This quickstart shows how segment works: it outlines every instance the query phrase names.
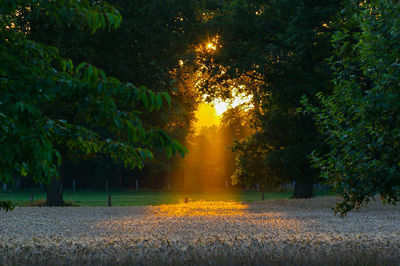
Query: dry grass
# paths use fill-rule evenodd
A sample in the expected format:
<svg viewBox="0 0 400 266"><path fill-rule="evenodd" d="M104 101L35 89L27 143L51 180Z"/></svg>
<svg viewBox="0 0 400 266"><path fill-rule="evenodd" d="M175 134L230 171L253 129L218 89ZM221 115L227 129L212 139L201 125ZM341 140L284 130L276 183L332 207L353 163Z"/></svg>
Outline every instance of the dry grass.
<svg viewBox="0 0 400 266"><path fill-rule="evenodd" d="M64 264L104 264L213 264L246 265L264 264L287 265L339 265L343 264L384 265L400 265L400 208L391 206L383 206L378 202L371 203L369 207L350 214L343 219L333 215L332 207L336 199L327 197L308 200L268 200L264 202L245 204L234 202L195 202L149 207L118 207L28 208L17 208L12 212L0 212L0 264L45 264L49 265Z"/></svg>

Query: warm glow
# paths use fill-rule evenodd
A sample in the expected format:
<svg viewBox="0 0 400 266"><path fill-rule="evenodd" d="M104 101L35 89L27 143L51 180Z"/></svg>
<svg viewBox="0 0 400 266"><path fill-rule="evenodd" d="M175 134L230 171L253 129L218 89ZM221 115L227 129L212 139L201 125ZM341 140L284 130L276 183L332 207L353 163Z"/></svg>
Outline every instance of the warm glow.
<svg viewBox="0 0 400 266"><path fill-rule="evenodd" d="M201 103L195 115L197 120L196 123L196 129L200 129L201 127L205 127L215 125L219 125L221 119L219 115L217 113L215 107L211 104L205 103Z"/></svg>
<svg viewBox="0 0 400 266"><path fill-rule="evenodd" d="M247 209L248 209L248 205L239 202L217 201L198 201L194 202L174 204L168 205L169 204L164 204L153 208L156 215L165 216L221 216L244 215Z"/></svg>
<svg viewBox="0 0 400 266"><path fill-rule="evenodd" d="M213 105L214 105L216 111L216 115L221 116L224 112L230 108L234 108L238 106L243 104L247 104L250 109L252 106L251 101L252 97L250 96L246 96L245 94L241 93L237 93L237 90L234 89L232 93L233 97L231 100L223 101L219 99L213 101Z"/></svg>
<svg viewBox="0 0 400 266"><path fill-rule="evenodd" d="M234 108L242 104L250 103L251 97L236 97L229 101L224 101L218 100L214 101L214 107L216 111L216 115L219 116L221 116L224 112L230 108Z"/></svg>
<svg viewBox="0 0 400 266"><path fill-rule="evenodd" d="M229 191L232 187L231 177L234 169L234 157L228 147L233 143L234 138L240 138L239 134L244 134L245 130L236 130L225 124L221 125L222 120L225 112L240 105L239 110L233 110L229 117L233 117L237 114L244 115L248 108L252 108L252 98L242 92L246 92L245 83L240 85L236 82L229 83L229 91L223 93L228 100L223 100L219 98L215 99L216 95L203 95L203 101L199 103L198 107L194 114L194 123L191 131L184 143L188 150L188 155L184 158L178 161L177 165L168 175L167 180L168 186L178 187L187 192L194 191L204 191L220 190ZM217 52L222 46L219 39L219 35L202 41L195 47L195 51L199 54L199 58L210 58L210 62L213 62L213 54ZM173 213L192 213L189 215L203 215L204 210L199 211L197 207L190 209L198 203L192 203L189 205L182 205L170 206L160 209L160 212ZM225 206L216 206L214 203L213 207L208 208L206 215L226 213L233 213L232 208ZM193 85L196 90L208 76L204 75L203 71L197 71L193 73L191 85ZM219 75L224 75L226 70L222 68ZM179 59L179 65L184 66L185 62ZM201 96L201 90L197 91ZM206 101L215 98L210 102Z"/></svg>
<svg viewBox="0 0 400 266"><path fill-rule="evenodd" d="M243 94L236 93L234 89L233 94L234 97L230 100L222 101L221 99L217 99L210 103L201 103L195 115L197 120L196 125L195 125L197 129L208 126L219 125L223 114L226 111L230 108L234 108L238 106L243 104L247 104L250 109L252 106L251 102L252 96L246 96Z"/></svg>
<svg viewBox="0 0 400 266"><path fill-rule="evenodd" d="M216 101L214 104L214 106L216 113L217 116L220 116L228 109L229 105L225 102L220 101Z"/></svg>
<svg viewBox="0 0 400 266"><path fill-rule="evenodd" d="M216 50L216 46L212 43L211 42L207 44L206 48L209 50L214 50L215 51Z"/></svg>
<svg viewBox="0 0 400 266"><path fill-rule="evenodd" d="M222 45L219 41L219 36L217 35L212 38L210 38L206 41L198 44L195 49L196 52L201 53L205 53L203 52L210 53L214 53L217 49L217 47L221 49Z"/></svg>

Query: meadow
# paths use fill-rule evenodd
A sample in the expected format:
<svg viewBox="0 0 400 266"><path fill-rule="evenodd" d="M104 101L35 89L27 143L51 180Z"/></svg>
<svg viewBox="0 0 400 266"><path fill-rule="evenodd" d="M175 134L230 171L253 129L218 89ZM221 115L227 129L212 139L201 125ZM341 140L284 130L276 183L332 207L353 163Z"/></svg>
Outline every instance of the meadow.
<svg viewBox="0 0 400 266"><path fill-rule="evenodd" d="M193 201L201 200L212 201L240 201L251 202L260 200L262 193L259 191L251 191L253 190L244 191L240 190L234 191L192 192L153 190L124 190L107 192L103 191L79 190L75 192L67 189L64 193L64 200L68 203L74 206L107 206L108 195L111 194L112 206L140 206L178 203L186 198ZM46 198L46 193L39 190L22 190L14 192L0 192L0 200L11 200L17 206L28 206L32 205L30 201L32 193L34 200L33 205L40 205ZM277 191L273 192L265 192L265 199L285 198L289 198L293 195L291 191ZM324 195L328 195L330 191L322 190L316 192L316 196Z"/></svg>

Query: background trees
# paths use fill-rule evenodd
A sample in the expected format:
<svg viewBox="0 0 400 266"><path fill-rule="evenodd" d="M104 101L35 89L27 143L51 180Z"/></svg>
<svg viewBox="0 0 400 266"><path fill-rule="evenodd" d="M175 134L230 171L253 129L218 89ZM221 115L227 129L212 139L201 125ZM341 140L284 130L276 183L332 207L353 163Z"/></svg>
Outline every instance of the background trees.
<svg viewBox="0 0 400 266"><path fill-rule="evenodd" d="M338 11L338 1L226 1L221 3L219 7L214 9L208 23L217 36L222 48L211 55L203 63L210 77L202 86L202 90L213 97L230 97L230 91L234 87L252 96L255 111L253 117L254 127L258 130L251 138L237 145L235 149L239 154L237 174L244 180L261 184L275 185L285 180L296 181L294 197L313 197L313 185L316 181L317 172L313 170L307 157L314 149L322 150L324 145L321 136L317 131L311 117L296 112L301 96L305 94L311 97L319 91L329 92L331 88L331 71L326 61L331 52L330 38L332 33L329 24Z"/></svg>

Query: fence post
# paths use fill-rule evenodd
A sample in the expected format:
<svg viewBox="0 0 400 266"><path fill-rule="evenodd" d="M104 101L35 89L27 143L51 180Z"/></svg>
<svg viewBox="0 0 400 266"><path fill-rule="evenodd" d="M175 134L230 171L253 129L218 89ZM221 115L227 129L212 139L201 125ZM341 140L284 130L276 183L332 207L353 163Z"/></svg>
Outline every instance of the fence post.
<svg viewBox="0 0 400 266"><path fill-rule="evenodd" d="M34 195L32 192L30 199L30 204L33 204L34 200Z"/></svg>
<svg viewBox="0 0 400 266"><path fill-rule="evenodd" d="M137 193L139 190L139 186L138 179L136 179L136 189Z"/></svg>
<svg viewBox="0 0 400 266"><path fill-rule="evenodd" d="M7 184L5 183L3 183L3 191L7 191Z"/></svg>
<svg viewBox="0 0 400 266"><path fill-rule="evenodd" d="M259 191L259 186L260 185L256 184L256 190Z"/></svg>
<svg viewBox="0 0 400 266"><path fill-rule="evenodd" d="M106 180L106 192L110 191L109 190L109 182L107 178Z"/></svg>
<svg viewBox="0 0 400 266"><path fill-rule="evenodd" d="M76 181L74 178L72 181L72 187L74 193L76 190Z"/></svg>
<svg viewBox="0 0 400 266"><path fill-rule="evenodd" d="M111 194L109 194L108 197L108 207L111 207L112 206L111 201Z"/></svg>

